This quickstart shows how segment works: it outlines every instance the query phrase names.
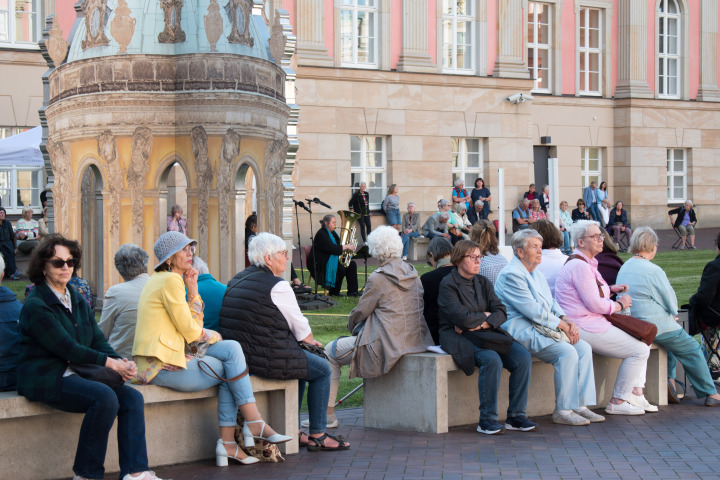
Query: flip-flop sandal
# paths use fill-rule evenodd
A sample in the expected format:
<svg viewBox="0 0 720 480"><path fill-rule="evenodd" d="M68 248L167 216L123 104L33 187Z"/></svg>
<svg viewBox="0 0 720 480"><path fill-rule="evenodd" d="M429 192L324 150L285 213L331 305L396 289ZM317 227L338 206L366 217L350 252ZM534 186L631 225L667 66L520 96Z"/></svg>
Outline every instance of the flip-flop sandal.
<svg viewBox="0 0 720 480"><path fill-rule="evenodd" d="M335 451L346 450L351 447L343 441L342 437L336 436L326 433L324 433L321 437L317 438L313 437L308 437L309 443L307 447L308 451ZM325 438L330 438L338 442L338 446L334 447L329 447L325 446ZM310 444L314 442L314 445Z"/></svg>
<svg viewBox="0 0 720 480"><path fill-rule="evenodd" d="M300 430L298 439L299 445L300 448L307 447L309 442L308 441L304 442L302 440L303 436L305 436L305 438L310 438L308 434Z"/></svg>

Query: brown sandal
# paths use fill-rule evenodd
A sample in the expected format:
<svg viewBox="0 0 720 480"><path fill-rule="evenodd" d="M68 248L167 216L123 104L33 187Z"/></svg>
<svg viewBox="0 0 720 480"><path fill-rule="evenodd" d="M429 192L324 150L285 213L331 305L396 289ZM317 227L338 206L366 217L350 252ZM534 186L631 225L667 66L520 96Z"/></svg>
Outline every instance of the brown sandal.
<svg viewBox="0 0 720 480"><path fill-rule="evenodd" d="M324 433L322 436L317 438L308 436L308 440L309 442L307 447L308 451L335 451L346 450L350 448L349 444L345 443L342 437L337 437L327 433ZM338 442L338 446L334 447L329 447L325 446L325 438L330 438ZM315 443L311 446L310 442Z"/></svg>
<svg viewBox="0 0 720 480"><path fill-rule="evenodd" d="M301 448L303 447L307 447L309 442L307 441L303 442L302 440L303 436L304 435L306 439L310 436L306 433L300 430L298 438L299 446Z"/></svg>

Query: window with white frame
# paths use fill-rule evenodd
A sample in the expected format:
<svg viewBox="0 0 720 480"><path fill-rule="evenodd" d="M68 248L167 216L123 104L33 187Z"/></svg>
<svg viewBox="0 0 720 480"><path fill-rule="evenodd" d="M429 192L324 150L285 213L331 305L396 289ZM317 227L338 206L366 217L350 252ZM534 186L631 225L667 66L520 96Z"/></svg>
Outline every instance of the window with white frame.
<svg viewBox="0 0 720 480"><path fill-rule="evenodd" d="M461 73L474 73L475 66L474 61L475 52L474 39L474 23L475 19L473 7L473 1L461 0L442 0L442 59L443 71Z"/></svg>
<svg viewBox="0 0 720 480"><path fill-rule="evenodd" d="M588 186L593 182L599 185L601 181L602 153L601 148L595 147L581 147L581 167L582 187L583 189Z"/></svg>
<svg viewBox="0 0 720 480"><path fill-rule="evenodd" d="M29 48L36 48L42 32L42 26L41 22L43 17L40 13L41 0L0 0L0 46L4 47Z"/></svg>
<svg viewBox="0 0 720 480"><path fill-rule="evenodd" d="M581 8L579 14L578 62L579 88L578 93L582 95L602 95L602 56L603 34L601 26L603 10L595 8Z"/></svg>
<svg viewBox="0 0 720 480"><path fill-rule="evenodd" d="M386 138L379 136L351 136L351 188L353 193L358 190L362 182L366 182L369 195L369 205L371 209L380 209L386 194L387 182L386 167L387 163L386 154Z"/></svg>
<svg viewBox="0 0 720 480"><path fill-rule="evenodd" d="M377 39L378 25L378 0L342 0L340 12L340 56L342 65L367 68L377 68L378 64L377 55L378 43Z"/></svg>
<svg viewBox="0 0 720 480"><path fill-rule="evenodd" d="M472 187L476 179L483 176L484 156L484 143L483 139L471 138L454 138L451 140L452 170L452 180L453 184L459 178L463 180L466 187Z"/></svg>
<svg viewBox="0 0 720 480"><path fill-rule="evenodd" d="M528 35L527 39L528 51L528 65L531 75L535 81L533 92L542 92L551 93L551 72L552 50L551 40L552 34L552 26L551 5L538 2L528 2Z"/></svg>
<svg viewBox="0 0 720 480"><path fill-rule="evenodd" d="M658 8L658 77L657 75L659 97L668 98L680 98L680 77L679 73L681 68L680 54L681 50L681 12L676 0L660 0Z"/></svg>
<svg viewBox="0 0 720 480"><path fill-rule="evenodd" d="M668 203L683 202L687 197L687 157L685 149L668 148L667 151L667 177Z"/></svg>
<svg viewBox="0 0 720 480"><path fill-rule="evenodd" d="M37 167L9 166L2 165L0 168L0 205L4 207L9 214L19 214L23 208L30 206L37 211L41 211L40 193L42 190L42 183L43 167Z"/></svg>

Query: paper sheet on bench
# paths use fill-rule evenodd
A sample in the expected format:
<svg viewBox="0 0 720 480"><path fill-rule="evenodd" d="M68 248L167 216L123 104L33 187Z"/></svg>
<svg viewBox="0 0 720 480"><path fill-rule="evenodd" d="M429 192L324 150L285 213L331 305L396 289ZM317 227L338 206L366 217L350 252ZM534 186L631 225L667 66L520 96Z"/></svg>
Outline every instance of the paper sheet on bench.
<svg viewBox="0 0 720 480"><path fill-rule="evenodd" d="M428 345L427 350L434 353L443 354L448 354L439 346L429 346Z"/></svg>

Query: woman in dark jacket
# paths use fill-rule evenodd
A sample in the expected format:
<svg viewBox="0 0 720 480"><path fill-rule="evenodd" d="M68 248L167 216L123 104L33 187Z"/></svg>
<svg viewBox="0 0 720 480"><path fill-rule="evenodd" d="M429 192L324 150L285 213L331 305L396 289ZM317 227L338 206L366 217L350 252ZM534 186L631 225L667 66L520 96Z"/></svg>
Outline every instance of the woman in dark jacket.
<svg viewBox="0 0 720 480"><path fill-rule="evenodd" d="M717 256L715 259L705 265L697 292L690 299L690 334L694 335L701 332L701 324L710 327L720 327L720 235L719 233L715 241Z"/></svg>
<svg viewBox="0 0 720 480"><path fill-rule="evenodd" d="M618 250L610 236L605 229L601 229L604 239L602 252L596 255L595 259L597 260L598 264L597 268L604 280L610 285L616 284L616 279L618 272L624 263L622 259L617 255ZM615 294L611 294L611 298L615 299Z"/></svg>
<svg viewBox="0 0 720 480"><path fill-rule="evenodd" d="M6 210L0 206L0 255L3 256L5 264L5 275L12 280L18 280L20 277L20 272L17 270L15 261L16 245L16 237L11 222L5 218L6 214Z"/></svg>
<svg viewBox="0 0 720 480"><path fill-rule="evenodd" d="M86 379L75 373L71 364L81 364L105 366L115 371L125 380L133 378L137 372L134 362L119 358L101 332L87 303L74 289L66 287L74 270L80 267L81 250L79 244L58 234L53 234L46 237L32 253L27 273L37 286L29 295L21 312L19 325L21 346L18 370L18 393L33 401L39 401L59 410L85 414L81 429L73 468L76 478L104 479L104 463L110 429L117 417L120 473L123 479L159 480L148 468L145 438L144 403L142 395L134 388L124 385L112 388L102 383Z"/></svg>
<svg viewBox="0 0 720 480"><path fill-rule="evenodd" d="M476 431L487 434L503 433L504 429L526 431L534 430L538 425L526 418L525 410L527 401L532 359L526 349L512 340L507 353L499 353L494 350L477 346L469 337L482 333L468 333L498 329L507 319L505 307L495 293L490 281L479 275L481 256L479 247L475 242L463 240L457 243L451 255L452 272L442 280L438 297L439 315L439 334L441 347L451 355L460 368L468 375L472 375L475 366L479 367L478 387L480 400L480 420ZM509 384L509 402L505 427L498 423L497 398L501 373L504 367L511 372Z"/></svg>
<svg viewBox="0 0 720 480"><path fill-rule="evenodd" d="M581 198L576 203L577 208L572 211L571 216L573 222L577 222L579 220L590 220L591 218L590 212L586 209L586 205L585 201Z"/></svg>
<svg viewBox="0 0 720 480"><path fill-rule="evenodd" d="M668 216L677 215L672 226L680 232L682 243L680 248L684 249L686 244L685 241L687 236L690 242L689 249L695 249L695 236L694 227L696 226L697 220L695 212L693 208L693 204L691 200L686 200L683 207L679 207L668 212Z"/></svg>
<svg viewBox="0 0 720 480"><path fill-rule="evenodd" d="M629 245L632 235L632 231L628 222L626 209L624 210L622 201L618 201L613 209L610 210L608 226L606 227L612 231L615 242L619 244L620 237L624 231L627 235L627 241Z"/></svg>
<svg viewBox="0 0 720 480"><path fill-rule="evenodd" d="M322 226L315 235L308 259L308 268L316 282L329 290L331 296L340 296L343 278L347 277L347 296L358 296L358 289L357 268L355 262L351 261L348 268L339 263L338 259L341 253L346 250L354 250L354 245L350 244L340 245L340 238L335 231L337 221L335 215L326 215L320 222Z"/></svg>

